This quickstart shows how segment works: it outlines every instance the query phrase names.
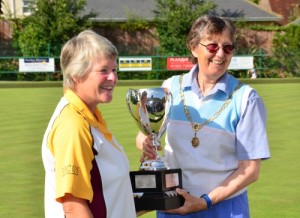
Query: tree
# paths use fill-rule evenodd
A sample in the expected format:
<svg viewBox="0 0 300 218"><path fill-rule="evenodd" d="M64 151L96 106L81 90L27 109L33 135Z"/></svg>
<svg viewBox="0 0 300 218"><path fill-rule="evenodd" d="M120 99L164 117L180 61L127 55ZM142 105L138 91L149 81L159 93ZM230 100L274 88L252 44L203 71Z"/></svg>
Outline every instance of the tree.
<svg viewBox="0 0 300 218"><path fill-rule="evenodd" d="M92 11L85 15L81 15L86 4L86 0L37 0L29 6L33 14L21 20L16 20L14 30L14 44L19 50L23 56L43 56L58 55L62 44L77 33L84 29L91 27L91 22L89 18L97 16ZM53 49L56 45L58 47L52 51L48 50L50 44Z"/></svg>
<svg viewBox="0 0 300 218"><path fill-rule="evenodd" d="M2 0L0 0L0 15L4 14L3 13L2 6Z"/></svg>
<svg viewBox="0 0 300 218"><path fill-rule="evenodd" d="M216 6L211 2L202 0L156 0L157 6L157 10L154 11L156 15L155 22L156 20L156 25L160 47L165 54L172 55L187 55L186 42L186 38L189 32L191 26L194 20L200 16L207 13Z"/></svg>
<svg viewBox="0 0 300 218"><path fill-rule="evenodd" d="M260 0L249 0L256 4L259 4L260 2Z"/></svg>
<svg viewBox="0 0 300 218"><path fill-rule="evenodd" d="M274 51L273 51L275 59L279 62L280 62L282 70L286 72L292 73L295 77L300 75L300 59L299 61L300 53L300 40L299 42L300 34L300 26L298 25L289 25L283 29L283 31L276 33L274 38L273 41Z"/></svg>

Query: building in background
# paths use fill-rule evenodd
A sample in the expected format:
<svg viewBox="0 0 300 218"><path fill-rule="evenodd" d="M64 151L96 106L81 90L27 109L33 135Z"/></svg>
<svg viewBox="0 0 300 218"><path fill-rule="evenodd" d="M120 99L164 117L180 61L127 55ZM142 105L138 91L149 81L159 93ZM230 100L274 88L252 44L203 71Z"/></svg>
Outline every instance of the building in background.
<svg viewBox="0 0 300 218"><path fill-rule="evenodd" d="M142 31L131 32L126 30L113 28L109 29L98 28L96 23L111 22L125 22L130 18L139 18L150 21L154 19L155 15L156 4L156 0L87 0L86 4L85 12L88 13L92 10L99 14L92 19L98 32L102 35L110 39L113 43L117 45L118 49L122 52L122 46L129 47L133 50L141 49L146 52L152 53L154 49L158 44L155 34L155 28ZM299 0L261 0L259 5L247 0L212 0L217 6L212 13L219 16L228 17L234 20L242 20L251 24L257 24L268 25L273 24L278 25L283 25L287 23L289 17L295 9L299 8ZM9 20L17 18L21 19L31 14L29 5L34 0L1 0L1 8L2 12L0 22L0 39L12 39L12 29ZM273 34L269 32L262 32L250 31L245 34L245 46L251 44L264 49L268 50L272 42L272 38Z"/></svg>
<svg viewBox="0 0 300 218"><path fill-rule="evenodd" d="M127 21L129 17L141 18L150 21L155 18L156 0L95 0L87 0L86 11L94 10L97 14L97 16L91 19L95 22L95 26L98 26L97 23L111 22L120 23ZM227 17L233 20L241 20L249 24L274 25L278 25L282 18L279 14L260 8L259 5L247 0L212 0L217 6L211 13L218 16ZM135 48L129 50L138 52L142 47L142 51L148 53L153 54L153 48L159 46L155 36L155 28L142 31L137 31L134 33L123 29L111 28L97 28L97 32L98 32L111 40L117 47L120 52L123 53L122 47L124 47L124 53L129 53L125 50L128 48ZM264 51L269 53L273 37L273 33L269 31L248 31L240 30L241 47L250 47L263 48Z"/></svg>
<svg viewBox="0 0 300 218"><path fill-rule="evenodd" d="M282 16L283 18L282 20L278 21L281 25L285 25L293 21L291 18L295 18L293 19L295 20L300 17L300 0L260 0L259 4L259 8L260 7L267 11L272 12L273 12Z"/></svg>
<svg viewBox="0 0 300 218"><path fill-rule="evenodd" d="M88 12L93 9L99 15L95 18L93 18L94 21L103 22L108 22L112 21L117 22L123 22L127 20L130 15L134 17L139 17L148 20L152 20L155 16L154 12L153 12L156 8L156 0L92 0L87 0L86 12ZM213 12L214 14L225 17L229 17L233 19L242 19L248 22L278 22L283 18L277 14L276 14L269 10L262 9L257 5L247 0L210 0L217 5L216 9Z"/></svg>
<svg viewBox="0 0 300 218"><path fill-rule="evenodd" d="M2 17L5 19L9 19L22 18L26 16L30 15L30 10L29 5L32 0L1 0L2 4L2 13L3 11Z"/></svg>
<svg viewBox="0 0 300 218"><path fill-rule="evenodd" d="M268 22L277 22L284 25L289 22L289 18L296 13L299 17L300 0L260 0L258 5L256 5L250 1L246 0L211 0L217 4L216 13L221 16L228 16L245 19L246 21L259 22L265 21ZM99 16L94 19L96 21L114 21L123 22L127 20L129 15L132 14L151 21L154 18L155 0L148 0L144 1L138 0L87 0L87 11L94 10L99 12ZM30 15L30 11L29 4L35 0L1 0L1 5L2 17L6 19L13 18L21 18Z"/></svg>

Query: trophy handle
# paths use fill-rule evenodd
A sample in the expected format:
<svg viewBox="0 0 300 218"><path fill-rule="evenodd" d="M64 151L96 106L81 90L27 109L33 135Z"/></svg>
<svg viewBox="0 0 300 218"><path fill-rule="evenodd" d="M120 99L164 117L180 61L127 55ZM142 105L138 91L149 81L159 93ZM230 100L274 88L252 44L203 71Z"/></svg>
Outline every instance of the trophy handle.
<svg viewBox="0 0 300 218"><path fill-rule="evenodd" d="M154 149L156 153L156 160L160 160L164 162L165 166L167 166L167 164L164 159L159 153L157 148L159 147L157 146L161 146L161 142L160 140L166 129L168 123L172 108L173 102L173 97L171 92L165 92L166 94L166 102L165 109L166 107L165 113L164 120L162 125L157 135L153 133L152 132L151 137Z"/></svg>
<svg viewBox="0 0 300 218"><path fill-rule="evenodd" d="M165 117L162 125L157 135L157 138L160 139L164 133L166 129L167 125L168 124L170 115L172 111L173 100L173 96L171 92L166 92L167 97L166 106Z"/></svg>
<svg viewBox="0 0 300 218"><path fill-rule="evenodd" d="M130 98L132 94L132 92L138 93L137 92L137 91L133 89L129 89L128 93L127 91L126 101L128 110L130 114L135 121L139 123L139 121L135 116L135 115L132 111L130 107Z"/></svg>

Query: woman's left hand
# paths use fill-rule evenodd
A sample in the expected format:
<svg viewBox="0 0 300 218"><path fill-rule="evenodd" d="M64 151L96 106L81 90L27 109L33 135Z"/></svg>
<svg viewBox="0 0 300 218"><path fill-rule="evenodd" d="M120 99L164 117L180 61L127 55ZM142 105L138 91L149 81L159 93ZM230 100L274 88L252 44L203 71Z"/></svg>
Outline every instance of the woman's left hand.
<svg viewBox="0 0 300 218"><path fill-rule="evenodd" d="M182 206L178 208L169 210L165 210L164 212L169 213L175 213L183 215L194 212L205 210L207 207L205 200L201 198L191 195L186 191L182 189L178 188L177 187L176 192L183 197L185 201L183 206Z"/></svg>

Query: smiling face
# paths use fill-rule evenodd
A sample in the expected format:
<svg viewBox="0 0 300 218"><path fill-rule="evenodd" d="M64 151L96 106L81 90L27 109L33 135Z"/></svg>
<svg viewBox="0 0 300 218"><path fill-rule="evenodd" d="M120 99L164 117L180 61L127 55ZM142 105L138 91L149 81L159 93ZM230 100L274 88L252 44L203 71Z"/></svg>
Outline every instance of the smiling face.
<svg viewBox="0 0 300 218"><path fill-rule="evenodd" d="M228 67L233 56L233 52L229 54L225 53L222 47L226 45L233 45L231 34L225 29L221 34L217 35L212 35L208 38L204 38L198 43L202 43L194 47L191 52L192 52L193 56L197 58L199 67L199 76L206 80L215 81L219 79L226 71ZM215 43L219 45L219 49L214 53L210 53L204 45L212 44L210 43Z"/></svg>
<svg viewBox="0 0 300 218"><path fill-rule="evenodd" d="M111 102L112 98L113 91L118 79L117 72L117 63L115 58L106 58L102 57L96 59L92 64L90 72L86 74L86 76L82 78L73 78L74 82L74 91L88 107L93 113L99 103L107 103Z"/></svg>
<svg viewBox="0 0 300 218"><path fill-rule="evenodd" d="M198 78L198 82L200 86L204 84L215 84L221 76L225 73L233 55L234 47L236 36L236 29L233 22L228 19L215 16L205 15L195 20L191 28L187 38L187 46L191 53L191 62L194 64L198 64L199 68Z"/></svg>

